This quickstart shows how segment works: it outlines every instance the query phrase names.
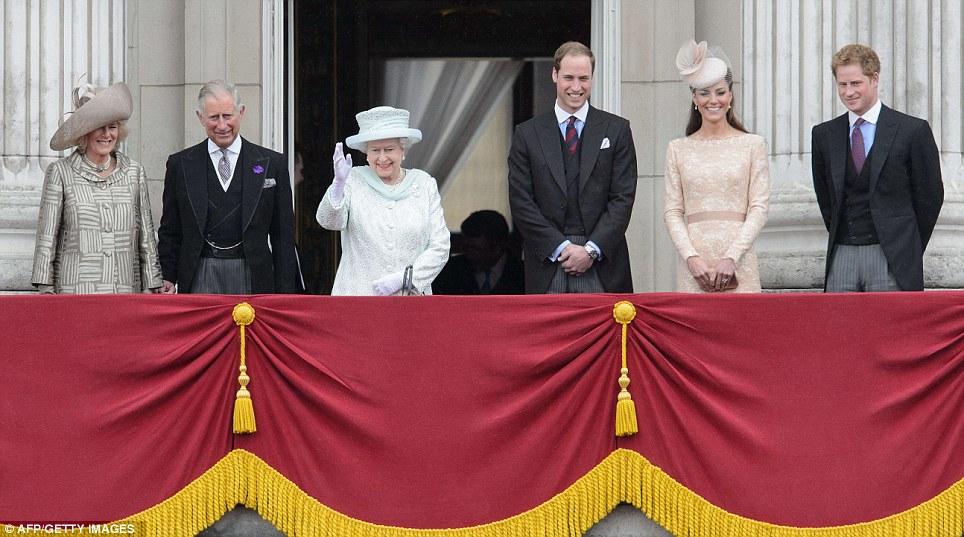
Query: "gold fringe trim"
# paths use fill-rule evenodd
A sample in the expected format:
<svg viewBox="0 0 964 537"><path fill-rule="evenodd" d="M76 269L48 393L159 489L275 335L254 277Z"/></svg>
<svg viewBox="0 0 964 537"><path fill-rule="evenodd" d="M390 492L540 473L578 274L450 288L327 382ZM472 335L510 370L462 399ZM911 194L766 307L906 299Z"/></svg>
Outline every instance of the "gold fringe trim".
<svg viewBox="0 0 964 537"><path fill-rule="evenodd" d="M253 323L255 319L255 310L249 303L243 302L236 305L232 313L233 320L239 326L240 336L240 361L238 382L240 387L236 394L233 416L233 433L238 434L249 434L257 431L252 398L247 386L250 381L246 365L246 346L245 327Z"/></svg>
<svg viewBox="0 0 964 537"><path fill-rule="evenodd" d="M627 301L619 301L614 305L613 313L615 321L621 325L621 368L618 383L620 390L617 398L615 434L619 437L632 436L638 432L638 425L635 405L628 390L629 381L627 359L627 340L628 324L636 317L636 310L633 304Z"/></svg>
<svg viewBox="0 0 964 537"><path fill-rule="evenodd" d="M622 502L630 503L675 535L706 537L901 537L921 535L936 537L960 537L964 529L964 478L937 496L907 511L874 521L844 526L817 528L797 528L756 521L726 512L686 488L634 451L618 449L564 491L537 507L507 519L477 526L454 529L414 529L371 524L339 513L323 505L252 453L237 448L186 487L160 504L116 523L133 525L139 537L193 536L211 525L239 503L252 508L286 535L293 537L320 536L412 537L421 535L443 537L509 537L580 536Z"/></svg>

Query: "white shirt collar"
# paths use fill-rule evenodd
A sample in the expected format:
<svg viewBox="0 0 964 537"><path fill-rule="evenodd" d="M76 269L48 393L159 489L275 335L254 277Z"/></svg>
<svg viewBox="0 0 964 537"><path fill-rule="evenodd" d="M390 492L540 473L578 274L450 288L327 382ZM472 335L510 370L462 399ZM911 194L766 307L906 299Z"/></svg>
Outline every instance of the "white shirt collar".
<svg viewBox="0 0 964 537"><path fill-rule="evenodd" d="M231 153L235 155L239 155L242 143L241 137L239 134L232 143L227 149ZM219 158L221 149L218 145L209 138L208 139L208 149L210 154L218 153Z"/></svg>
<svg viewBox="0 0 964 537"><path fill-rule="evenodd" d="M561 108L557 99L554 108L558 124L561 124L567 121L570 116L574 116L584 124L585 124L588 112L589 104L588 100L584 103L582 107L573 114L570 113Z"/></svg>
<svg viewBox="0 0 964 537"><path fill-rule="evenodd" d="M227 181L221 185L226 192L232 182L236 167L240 157L240 150L242 146L241 136L237 136L230 146L226 150L226 155L229 166L229 177ZM221 148L209 138L208 143L209 156L211 160L214 170L218 170L220 161L222 157Z"/></svg>
<svg viewBox="0 0 964 537"><path fill-rule="evenodd" d="M861 117L867 122L875 125L877 124L882 104L879 98L874 105L866 112L860 116L851 111L848 114L849 126L852 128L857 119Z"/></svg>

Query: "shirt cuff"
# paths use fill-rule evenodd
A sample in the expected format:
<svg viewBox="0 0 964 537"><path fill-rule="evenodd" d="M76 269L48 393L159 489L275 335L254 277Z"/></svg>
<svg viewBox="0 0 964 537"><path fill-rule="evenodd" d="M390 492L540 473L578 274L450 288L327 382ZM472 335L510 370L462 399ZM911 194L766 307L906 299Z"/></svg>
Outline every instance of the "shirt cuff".
<svg viewBox="0 0 964 537"><path fill-rule="evenodd" d="M558 258L566 247L571 244L571 241L565 240L558 246L549 258L550 262L556 262Z"/></svg>

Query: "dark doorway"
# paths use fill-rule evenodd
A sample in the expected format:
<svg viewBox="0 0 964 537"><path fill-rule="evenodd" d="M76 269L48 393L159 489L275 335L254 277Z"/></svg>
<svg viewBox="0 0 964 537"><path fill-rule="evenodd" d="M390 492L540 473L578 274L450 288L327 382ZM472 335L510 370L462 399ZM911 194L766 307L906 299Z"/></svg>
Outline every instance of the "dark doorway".
<svg viewBox="0 0 964 537"><path fill-rule="evenodd" d="M294 0L294 141L303 158L305 179L296 190L296 227L306 287L310 293L330 293L339 256L338 233L324 230L314 220L315 210L332 179L331 156L335 143L356 132L355 113L383 103L374 102L380 83L376 67L389 58L549 58L558 45L572 39L589 44L591 0L341 0L318 1ZM514 100L513 115L516 123L533 116L532 69L523 69L513 92ZM356 152L352 157L356 165L365 163L365 156Z"/></svg>

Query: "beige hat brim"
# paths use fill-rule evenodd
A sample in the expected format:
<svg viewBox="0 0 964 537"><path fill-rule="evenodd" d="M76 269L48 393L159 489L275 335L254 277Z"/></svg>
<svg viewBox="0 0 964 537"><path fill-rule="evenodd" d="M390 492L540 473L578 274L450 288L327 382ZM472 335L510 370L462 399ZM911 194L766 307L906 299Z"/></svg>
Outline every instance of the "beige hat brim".
<svg viewBox="0 0 964 537"><path fill-rule="evenodd" d="M79 138L105 125L118 121L126 120L131 116L133 108L132 95L124 82L118 82L98 93L72 113L54 134L50 141L50 148L55 151L62 151L75 146Z"/></svg>
<svg viewBox="0 0 964 537"><path fill-rule="evenodd" d="M422 138L422 134L419 129L398 127L392 128L379 129L368 131L351 136L346 139L346 145L351 148L356 150L363 151L366 144L371 141L401 138L407 138L409 146L419 142Z"/></svg>

